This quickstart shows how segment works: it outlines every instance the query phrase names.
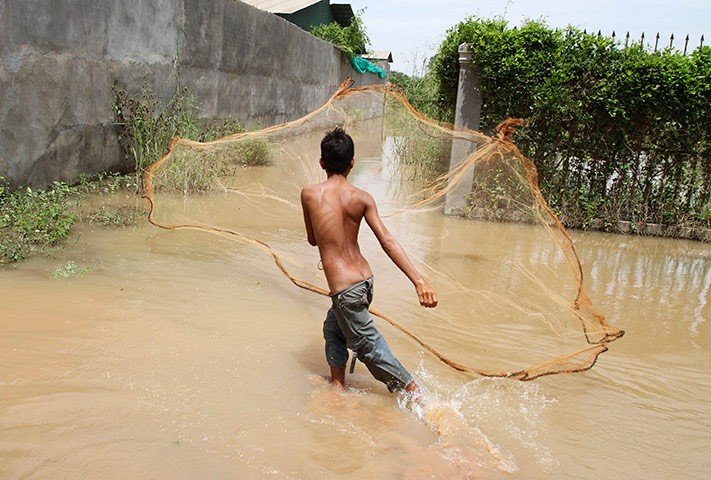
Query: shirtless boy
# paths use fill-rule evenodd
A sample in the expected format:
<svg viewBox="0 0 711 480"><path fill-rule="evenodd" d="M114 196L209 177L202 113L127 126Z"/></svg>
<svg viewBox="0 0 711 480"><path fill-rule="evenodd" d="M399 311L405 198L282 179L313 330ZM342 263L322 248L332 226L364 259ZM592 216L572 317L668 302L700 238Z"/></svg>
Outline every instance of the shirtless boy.
<svg viewBox="0 0 711 480"><path fill-rule="evenodd" d="M380 218L372 196L349 183L347 177L354 164L354 146L351 137L338 127L325 135L321 143L320 165L328 174L325 182L305 187L300 194L308 240L312 246L318 246L332 301L323 329L327 361L330 367L332 384L343 386L349 348L364 363L375 378L384 383L391 392L404 389L408 392L418 390L412 377L391 352L383 337L375 327L368 310L373 294L373 274L367 261L361 254L357 240L360 223L363 218L374 233L384 251L414 285L421 305L425 307L434 307L438 304L435 292L409 260L401 245L388 231Z"/></svg>

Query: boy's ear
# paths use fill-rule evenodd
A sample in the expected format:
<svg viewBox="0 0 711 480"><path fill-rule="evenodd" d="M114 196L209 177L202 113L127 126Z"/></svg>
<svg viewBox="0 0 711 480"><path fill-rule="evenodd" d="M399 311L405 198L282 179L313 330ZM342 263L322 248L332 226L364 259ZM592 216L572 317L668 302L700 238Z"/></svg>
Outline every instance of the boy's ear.
<svg viewBox="0 0 711 480"><path fill-rule="evenodd" d="M351 160L348 169L349 167L349 170L353 168L355 159L355 158L354 156Z"/></svg>
<svg viewBox="0 0 711 480"><path fill-rule="evenodd" d="M319 163L322 169L326 170L326 167L324 163L322 158L320 158L319 161Z"/></svg>

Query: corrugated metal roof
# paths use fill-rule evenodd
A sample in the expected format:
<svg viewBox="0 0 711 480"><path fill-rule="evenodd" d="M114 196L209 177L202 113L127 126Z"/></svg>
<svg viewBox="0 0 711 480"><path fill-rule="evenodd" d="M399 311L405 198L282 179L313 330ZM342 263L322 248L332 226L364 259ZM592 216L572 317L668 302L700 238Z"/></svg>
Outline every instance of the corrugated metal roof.
<svg viewBox="0 0 711 480"><path fill-rule="evenodd" d="M276 14L292 14L314 4L319 3L320 0L240 0L243 2L265 11Z"/></svg>
<svg viewBox="0 0 711 480"><path fill-rule="evenodd" d="M394 62L393 61L391 51L379 50L373 50L375 51L370 51L363 55L362 56L363 58L371 60L384 60L390 63Z"/></svg>
<svg viewBox="0 0 711 480"><path fill-rule="evenodd" d="M354 15L352 8L350 4L331 4L330 6L332 15L333 15L336 22L343 27L348 27Z"/></svg>

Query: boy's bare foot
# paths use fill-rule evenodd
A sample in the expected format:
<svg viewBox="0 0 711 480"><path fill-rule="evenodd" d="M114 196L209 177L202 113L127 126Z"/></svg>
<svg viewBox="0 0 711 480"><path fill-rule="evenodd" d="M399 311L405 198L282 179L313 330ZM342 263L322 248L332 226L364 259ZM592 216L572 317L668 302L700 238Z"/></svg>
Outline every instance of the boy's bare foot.
<svg viewBox="0 0 711 480"><path fill-rule="evenodd" d="M413 380L405 387L405 391L409 393L416 393L421 392L415 380Z"/></svg>
<svg viewBox="0 0 711 480"><path fill-rule="evenodd" d="M429 396L429 392L426 386L424 386L424 391L414 379L405 387L404 392L405 396L403 397L404 403L400 404L407 408L414 409L413 411L419 415L421 415L423 409L427 407Z"/></svg>

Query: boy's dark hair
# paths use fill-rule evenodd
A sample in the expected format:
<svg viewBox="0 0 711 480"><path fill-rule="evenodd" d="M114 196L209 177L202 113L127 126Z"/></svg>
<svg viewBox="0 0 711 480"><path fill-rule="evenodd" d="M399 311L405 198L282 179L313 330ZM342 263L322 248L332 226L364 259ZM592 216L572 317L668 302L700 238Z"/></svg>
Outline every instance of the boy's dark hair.
<svg viewBox="0 0 711 480"><path fill-rule="evenodd" d="M326 169L329 173L340 174L345 173L354 157L354 144L352 139L342 128L338 127L326 134L321 143L321 158Z"/></svg>

